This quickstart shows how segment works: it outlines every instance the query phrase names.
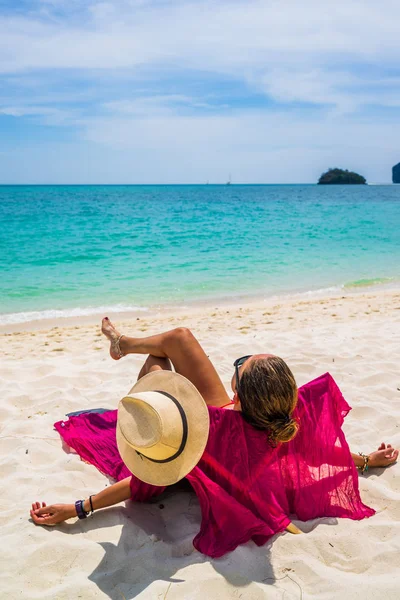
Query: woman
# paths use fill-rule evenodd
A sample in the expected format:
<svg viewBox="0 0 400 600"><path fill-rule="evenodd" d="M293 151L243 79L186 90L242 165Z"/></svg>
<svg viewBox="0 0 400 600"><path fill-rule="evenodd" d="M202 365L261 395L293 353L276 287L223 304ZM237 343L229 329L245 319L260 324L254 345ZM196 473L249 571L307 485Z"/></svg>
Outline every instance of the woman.
<svg viewBox="0 0 400 600"><path fill-rule="evenodd" d="M284 361L278 357L268 354L262 354L242 357L234 362L235 369L231 384L234 396L231 401L213 365L192 333L187 328L179 328L160 334L144 338L135 338L121 335L106 316L102 323L102 332L110 342L110 355L115 361L129 354L148 354L147 358L139 374L138 379L151 372L159 370L175 370L193 383L209 406L241 411L244 419L256 429L265 431L272 446L292 440L296 435L299 425L296 419L292 417L297 401L297 386L292 373ZM85 500L82 507L85 513L114 505L131 497L130 476ZM55 504L47 507L45 503L33 502L30 515L36 525L54 525L78 515L74 504ZM363 472L369 468L389 466L397 460L399 450L394 450L390 444L382 443L377 450L367 455L350 454L356 467Z"/></svg>

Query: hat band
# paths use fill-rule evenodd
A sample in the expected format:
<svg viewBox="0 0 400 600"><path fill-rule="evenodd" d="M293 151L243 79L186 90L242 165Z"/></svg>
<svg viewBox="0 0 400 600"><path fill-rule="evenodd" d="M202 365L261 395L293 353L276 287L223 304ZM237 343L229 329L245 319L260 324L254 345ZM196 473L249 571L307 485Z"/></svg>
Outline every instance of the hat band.
<svg viewBox="0 0 400 600"><path fill-rule="evenodd" d="M167 463L172 461L179 457L183 451L186 445L188 434L188 427L186 415L180 403L173 396L166 392L158 390L154 390L154 391L164 395L174 402L180 414L182 421L182 429L183 427L182 440L180 446L175 454L165 459L154 459L147 456L143 454L136 450L136 452L141 458L145 458L150 461L156 463Z"/></svg>

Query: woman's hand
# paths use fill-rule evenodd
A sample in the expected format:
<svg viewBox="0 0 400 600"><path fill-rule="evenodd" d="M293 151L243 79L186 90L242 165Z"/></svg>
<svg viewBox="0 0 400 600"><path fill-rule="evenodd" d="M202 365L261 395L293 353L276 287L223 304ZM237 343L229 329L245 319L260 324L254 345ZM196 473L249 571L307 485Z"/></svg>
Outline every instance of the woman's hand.
<svg viewBox="0 0 400 600"><path fill-rule="evenodd" d="M30 511L30 515L35 524L40 525L52 526L62 522L70 518L76 517L76 510L74 504L57 504L48 506L43 502L41 506L39 502L32 503L32 508Z"/></svg>
<svg viewBox="0 0 400 600"><path fill-rule="evenodd" d="M392 448L390 444L381 443L377 451L375 451L369 454L369 467L386 467L392 464L398 459L399 451Z"/></svg>
<svg viewBox="0 0 400 600"><path fill-rule="evenodd" d="M89 498L84 500L83 509L88 513L91 509L95 510L108 507L118 503L129 499L131 495L130 484L131 480L130 476L104 489L97 494L91 496L92 504ZM30 516L35 524L40 525L53 526L66 520L78 516L74 504L57 504L48 506L44 503L34 502L30 511Z"/></svg>

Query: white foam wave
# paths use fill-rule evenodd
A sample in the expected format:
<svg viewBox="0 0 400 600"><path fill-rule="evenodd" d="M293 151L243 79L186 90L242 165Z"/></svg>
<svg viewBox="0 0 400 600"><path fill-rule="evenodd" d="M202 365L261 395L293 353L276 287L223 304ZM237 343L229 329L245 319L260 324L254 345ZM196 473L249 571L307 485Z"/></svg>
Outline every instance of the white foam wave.
<svg viewBox="0 0 400 600"><path fill-rule="evenodd" d="M131 312L140 312L147 311L149 308L136 306L120 305L114 305L112 306L86 307L84 308L79 307L68 309L51 309L40 311L31 311L15 313L8 313L0 316L1 324L6 325L30 322L38 320L88 316L99 314Z"/></svg>
<svg viewBox="0 0 400 600"><path fill-rule="evenodd" d="M317 297L342 292L344 288L344 285L338 285L336 286L332 286L324 288L321 288L304 291L292 293L287 294L294 297L299 296L308 296L312 297L316 296Z"/></svg>

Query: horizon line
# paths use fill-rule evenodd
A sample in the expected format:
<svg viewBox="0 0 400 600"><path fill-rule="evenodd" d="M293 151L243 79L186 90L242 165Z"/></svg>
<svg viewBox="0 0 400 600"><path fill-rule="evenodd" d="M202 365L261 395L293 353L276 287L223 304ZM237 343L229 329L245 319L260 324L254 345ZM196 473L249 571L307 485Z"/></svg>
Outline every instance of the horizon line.
<svg viewBox="0 0 400 600"><path fill-rule="evenodd" d="M85 183L22 183L0 183L0 187L13 186L32 186L97 186L174 186L219 186L223 187L238 186L246 186L293 185L319 185L317 181L315 182L292 182L288 183L278 182L255 182L219 183L201 183L197 182L187 183L134 183L103 183L99 182ZM367 185L397 185L392 182L367 182ZM324 184L327 185L355 185L353 184Z"/></svg>

